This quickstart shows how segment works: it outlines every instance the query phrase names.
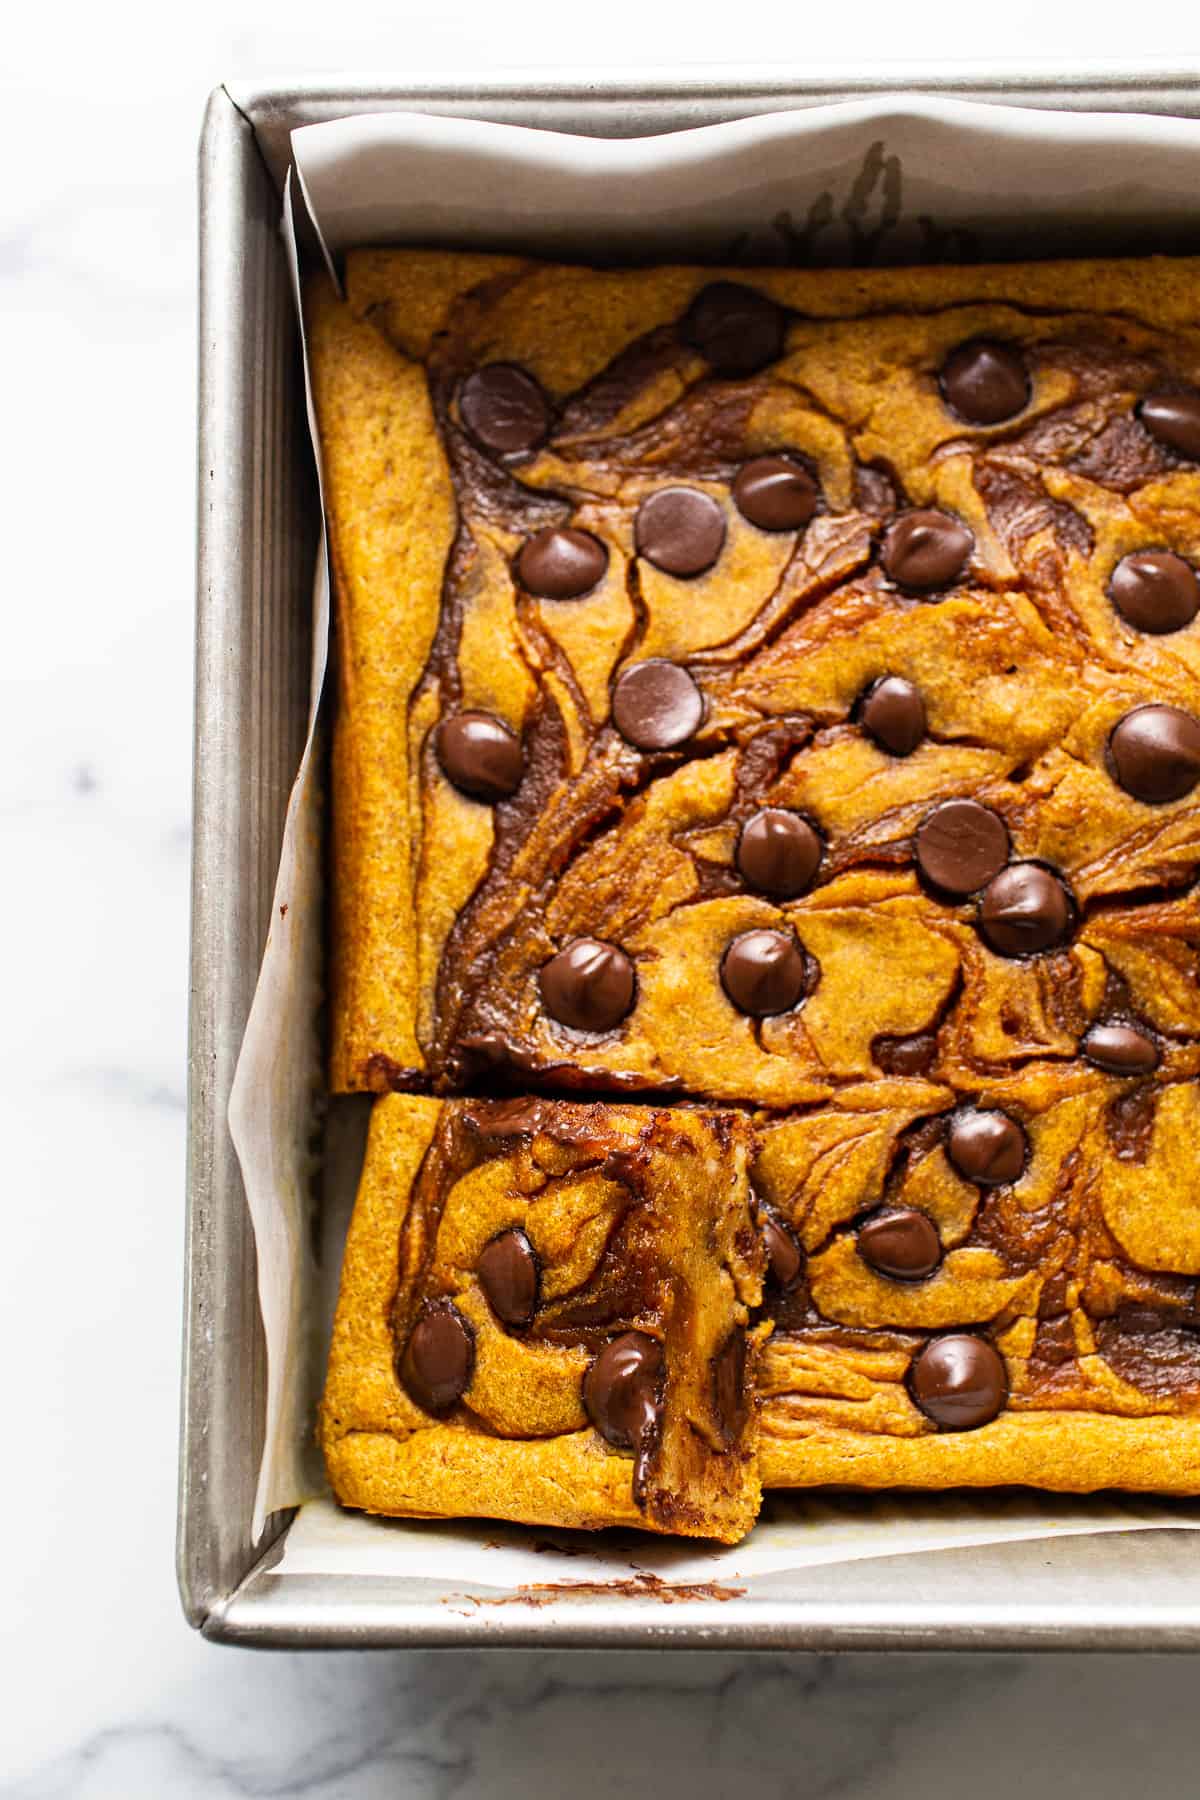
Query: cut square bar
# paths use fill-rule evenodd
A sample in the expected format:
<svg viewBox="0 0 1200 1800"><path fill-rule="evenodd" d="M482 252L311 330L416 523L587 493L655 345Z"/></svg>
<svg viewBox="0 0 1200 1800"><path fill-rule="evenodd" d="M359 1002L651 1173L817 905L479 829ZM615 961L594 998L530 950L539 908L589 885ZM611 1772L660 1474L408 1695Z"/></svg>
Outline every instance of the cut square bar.
<svg viewBox="0 0 1200 1800"><path fill-rule="evenodd" d="M753 1169L765 1216L793 1244L792 1260L769 1286L766 1313L776 1324L761 1361L760 1457L764 1486L954 1487L1017 1484L1075 1492L1109 1487L1182 1494L1200 1493L1200 1207L1196 1202L1200 1096L1195 1083L1130 1082L1089 1069L1038 1066L998 1079L969 1104L903 1083L858 1091L841 1107L764 1124Z"/></svg>
<svg viewBox="0 0 1200 1800"><path fill-rule="evenodd" d="M320 1428L333 1491L343 1503L377 1513L434 1517L479 1516L586 1529L619 1524L735 1542L751 1527L759 1506L753 1374L762 1327L750 1329L750 1313L760 1302L763 1263L747 1172L752 1135L744 1118L685 1109L640 1109L548 1101L445 1101L388 1095L373 1107L366 1160L346 1251Z"/></svg>

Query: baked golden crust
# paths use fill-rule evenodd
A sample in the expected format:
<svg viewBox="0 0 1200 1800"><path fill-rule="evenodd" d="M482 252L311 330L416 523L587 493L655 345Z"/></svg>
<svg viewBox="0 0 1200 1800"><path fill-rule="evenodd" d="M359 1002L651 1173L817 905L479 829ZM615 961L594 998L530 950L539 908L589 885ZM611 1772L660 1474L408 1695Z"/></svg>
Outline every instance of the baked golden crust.
<svg viewBox="0 0 1200 1800"><path fill-rule="evenodd" d="M748 1332L750 1313L761 1300L762 1253L752 1215L747 1166L751 1134L741 1119L550 1102L442 1102L388 1095L374 1107L367 1156L346 1252L320 1428L333 1491L345 1505L409 1516L485 1516L589 1529L617 1523L736 1542L752 1525L759 1505L753 1372L761 1330ZM593 1377L608 1346L627 1337L663 1360L638 1444L619 1443L610 1428L615 1406ZM484 1250L515 1238L519 1266L536 1271L536 1294L521 1317L504 1319L506 1287L489 1285ZM445 1356L412 1369L412 1346L424 1320L450 1315L450 1354L466 1349L447 1386Z"/></svg>
<svg viewBox="0 0 1200 1800"><path fill-rule="evenodd" d="M337 604L339 701L334 728L333 899L331 974L333 1020L331 1084L335 1090L358 1086L374 1052L383 1048L397 1073L424 1066L416 1035L418 936L414 914L413 869L420 842L422 808L412 795L407 711L429 654L439 614L443 566L454 537L455 506L448 467L438 441L423 374L317 283L307 290L306 315L316 405L320 422L331 566Z"/></svg>
<svg viewBox="0 0 1200 1800"><path fill-rule="evenodd" d="M937 1490L967 1487L1021 1486L1060 1492L1087 1493L1110 1489L1187 1496L1200 1494L1200 1422L1195 1418L1116 1418L1085 1414L1009 1414L971 1432L907 1437L877 1434L858 1428L814 1427L789 1435L790 1420L783 1408L764 1407L764 1433L759 1447L763 1488L818 1487Z"/></svg>

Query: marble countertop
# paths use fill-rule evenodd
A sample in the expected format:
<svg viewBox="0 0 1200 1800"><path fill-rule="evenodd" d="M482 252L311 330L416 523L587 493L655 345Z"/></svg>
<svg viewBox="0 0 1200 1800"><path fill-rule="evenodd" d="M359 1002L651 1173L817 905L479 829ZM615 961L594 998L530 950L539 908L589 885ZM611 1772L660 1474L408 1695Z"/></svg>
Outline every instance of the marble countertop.
<svg viewBox="0 0 1200 1800"><path fill-rule="evenodd" d="M649 1768L659 1789L694 1796L904 1796L968 1786L978 1800L1046 1786L1103 1797L1194 1787L1191 1658L860 1657L402 1653L261 1655L207 1645L185 1627L174 1587L173 1553L182 1237L194 445L194 154L205 93L220 77L290 70L849 59L877 56L1128 55L1129 19L1069 1L1009 5L998 44L995 17L934 0L918 10L766 11L753 43L725 5L609 1L604 54L597 56L593 17L532 0L489 11L472 0L236 3L220 0L168 16L145 0L120 0L110 9L24 8L8 28L0 117L9 173L0 195L7 653L0 666L7 751L0 765L8 877L0 893L6 960L3 1104L10 1163L0 1319L10 1411L0 1529L6 1549L0 1795L91 1800L262 1795L364 1800L374 1796L618 1795ZM1137 14L1139 56L1180 59L1195 36L1181 5L1145 0Z"/></svg>

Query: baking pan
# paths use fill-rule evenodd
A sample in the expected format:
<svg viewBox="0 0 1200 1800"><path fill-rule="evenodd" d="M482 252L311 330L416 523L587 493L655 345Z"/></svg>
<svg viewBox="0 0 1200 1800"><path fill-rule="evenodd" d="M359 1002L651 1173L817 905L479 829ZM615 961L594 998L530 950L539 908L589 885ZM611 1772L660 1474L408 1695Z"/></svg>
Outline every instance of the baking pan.
<svg viewBox="0 0 1200 1800"><path fill-rule="evenodd" d="M900 91L1045 108L1200 116L1200 69L892 67L812 75L748 70L716 82L638 74L591 83L575 77L286 83L218 88L209 99L200 153L200 322L197 611L186 1276L178 1552L179 1584L187 1618L214 1640L281 1646L510 1643L624 1647L1193 1649L1200 1647L1200 1588L1189 1531L1133 1531L878 1559L752 1579L728 1593L455 1592L439 1582L277 1572L290 1514L274 1515L257 1545L249 1530L263 1431L265 1353L257 1305L253 1238L226 1120L230 1086L264 944L287 797L304 741L308 695L311 577L318 528L316 488L305 430L299 346L278 220L292 128L355 113L399 108L601 135L630 136L681 129L784 108Z"/></svg>

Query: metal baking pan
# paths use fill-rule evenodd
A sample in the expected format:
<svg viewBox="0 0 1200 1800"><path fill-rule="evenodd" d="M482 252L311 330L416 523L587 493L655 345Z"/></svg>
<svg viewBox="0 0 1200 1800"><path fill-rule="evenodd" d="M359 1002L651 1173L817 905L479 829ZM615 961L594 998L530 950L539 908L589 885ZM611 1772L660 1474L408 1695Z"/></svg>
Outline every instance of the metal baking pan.
<svg viewBox="0 0 1200 1800"><path fill-rule="evenodd" d="M493 80L317 81L217 88L208 102L200 154L200 348L194 815L185 1320L178 1551L179 1582L187 1618L213 1640L280 1646L513 1643L531 1645L793 1648L1200 1648L1200 1591L1193 1534L1183 1531L1129 1532L880 1559L759 1578L725 1599L698 1592L683 1604L599 1590L467 1600L439 1583L273 1573L291 1515L275 1515L257 1546L249 1528L263 1429L265 1355L256 1297L254 1245L226 1119L230 1086L265 938L287 796L304 742L309 662L311 572L318 524L295 321L278 221L291 130L301 124L392 107L602 135L631 136L690 127L777 109L901 91L1045 108L1200 116L1200 66L1133 72L1117 67L891 67L864 72L746 71L719 81L638 74L592 82L570 75Z"/></svg>

